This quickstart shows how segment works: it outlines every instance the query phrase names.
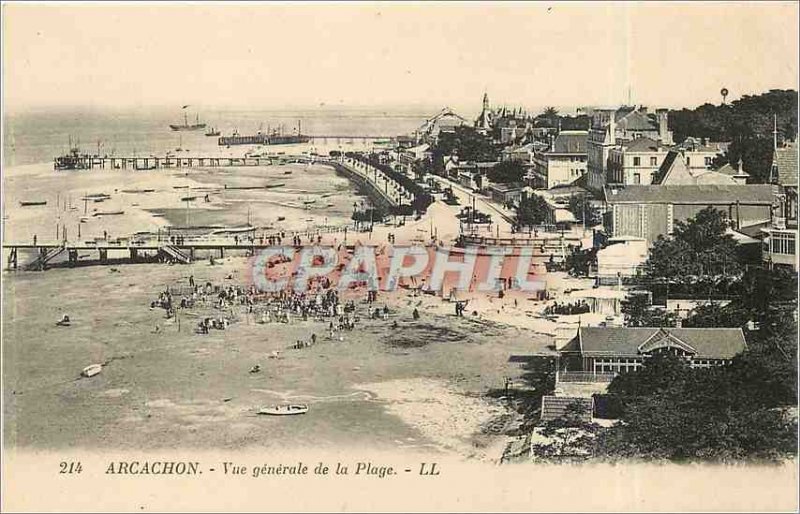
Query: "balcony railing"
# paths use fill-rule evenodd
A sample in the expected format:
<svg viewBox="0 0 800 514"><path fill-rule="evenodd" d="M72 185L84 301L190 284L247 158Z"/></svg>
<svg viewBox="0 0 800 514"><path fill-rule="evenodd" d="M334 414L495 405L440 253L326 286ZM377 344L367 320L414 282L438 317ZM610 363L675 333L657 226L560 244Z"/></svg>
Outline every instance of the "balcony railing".
<svg viewBox="0 0 800 514"><path fill-rule="evenodd" d="M560 371L556 373L556 383L562 382L567 383L608 383L612 381L617 374L615 373L601 373L578 371Z"/></svg>

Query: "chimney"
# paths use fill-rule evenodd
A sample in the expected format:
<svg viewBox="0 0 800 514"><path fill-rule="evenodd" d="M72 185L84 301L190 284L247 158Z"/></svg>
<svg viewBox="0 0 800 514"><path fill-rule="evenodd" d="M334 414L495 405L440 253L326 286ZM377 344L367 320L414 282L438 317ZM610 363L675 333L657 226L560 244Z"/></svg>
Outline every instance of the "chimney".
<svg viewBox="0 0 800 514"><path fill-rule="evenodd" d="M670 144L669 138L668 127L668 109L657 109L656 112L658 121L659 129L659 139L665 144Z"/></svg>

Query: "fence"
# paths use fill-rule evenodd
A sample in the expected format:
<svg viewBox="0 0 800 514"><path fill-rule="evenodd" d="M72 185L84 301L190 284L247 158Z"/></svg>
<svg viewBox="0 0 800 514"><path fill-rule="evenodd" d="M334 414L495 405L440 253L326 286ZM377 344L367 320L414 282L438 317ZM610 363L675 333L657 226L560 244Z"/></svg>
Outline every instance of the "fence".
<svg viewBox="0 0 800 514"><path fill-rule="evenodd" d="M556 374L556 383L562 382L577 383L609 383L618 375L615 373L601 373L577 371L558 371Z"/></svg>

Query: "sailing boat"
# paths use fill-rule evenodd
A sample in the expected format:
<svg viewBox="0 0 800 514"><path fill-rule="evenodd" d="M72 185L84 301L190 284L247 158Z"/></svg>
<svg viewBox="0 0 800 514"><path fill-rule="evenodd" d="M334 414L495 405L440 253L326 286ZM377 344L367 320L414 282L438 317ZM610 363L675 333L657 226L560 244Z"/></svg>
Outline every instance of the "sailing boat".
<svg viewBox="0 0 800 514"><path fill-rule="evenodd" d="M174 131L194 131L202 129L206 127L206 123L199 123L199 114L196 114L196 120L194 124L188 124L188 118L186 112L186 108L190 106L185 104L182 108L184 111L184 122L182 125L170 124L170 128Z"/></svg>
<svg viewBox="0 0 800 514"><path fill-rule="evenodd" d="M220 136L221 132L217 129L213 127L210 127L208 131L206 131L205 136L214 137Z"/></svg>

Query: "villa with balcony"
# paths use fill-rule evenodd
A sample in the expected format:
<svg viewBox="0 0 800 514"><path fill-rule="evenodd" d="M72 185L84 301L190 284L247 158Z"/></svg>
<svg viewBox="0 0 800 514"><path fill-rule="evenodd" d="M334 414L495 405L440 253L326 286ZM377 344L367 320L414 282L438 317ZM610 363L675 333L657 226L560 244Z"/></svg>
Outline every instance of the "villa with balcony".
<svg viewBox="0 0 800 514"><path fill-rule="evenodd" d="M556 383L609 383L618 373L638 370L649 357L657 353L666 352L685 358L693 368L709 367L728 364L737 355L747 348L742 328L641 328L619 327L580 327L576 337L559 350L559 367Z"/></svg>

